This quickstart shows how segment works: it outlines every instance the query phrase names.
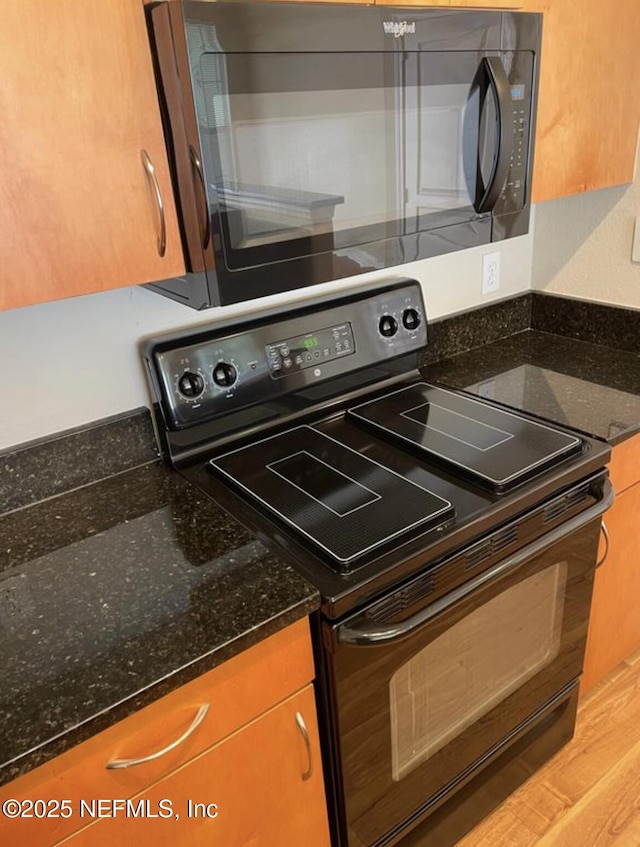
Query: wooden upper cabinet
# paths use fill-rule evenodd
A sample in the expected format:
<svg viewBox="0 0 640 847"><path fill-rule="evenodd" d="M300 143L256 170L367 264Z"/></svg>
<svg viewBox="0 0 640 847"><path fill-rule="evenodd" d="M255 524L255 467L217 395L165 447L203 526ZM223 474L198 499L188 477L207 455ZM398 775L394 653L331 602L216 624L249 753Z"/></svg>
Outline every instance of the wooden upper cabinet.
<svg viewBox="0 0 640 847"><path fill-rule="evenodd" d="M533 187L533 202L631 182L633 178L640 112L640 98L636 89L640 74L640 8L637 0L618 0L606 3L594 0L524 0L525 10L544 12L542 56Z"/></svg>
<svg viewBox="0 0 640 847"><path fill-rule="evenodd" d="M22 0L3 5L0 33L2 80L0 87L0 308L8 308L170 277L185 272L143 10L141 0L53 0ZM158 252L162 223L158 202L162 202L167 243L164 258ZM143 150L158 182L144 169Z"/></svg>

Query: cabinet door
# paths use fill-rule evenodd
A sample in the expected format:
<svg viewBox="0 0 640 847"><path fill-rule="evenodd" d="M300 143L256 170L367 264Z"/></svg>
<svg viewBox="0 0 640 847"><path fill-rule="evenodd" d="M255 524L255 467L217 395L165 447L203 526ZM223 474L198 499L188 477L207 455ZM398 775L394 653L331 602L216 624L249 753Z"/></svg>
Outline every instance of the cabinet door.
<svg viewBox="0 0 640 847"><path fill-rule="evenodd" d="M174 276L185 272L143 10L142 0L53 0L22 0L3 4L0 43L2 66L0 141L0 254L3 260L0 281L0 308L8 308ZM161 220L159 202L163 204L166 245L165 256L158 255ZM145 150L158 183L156 188L141 159Z"/></svg>
<svg viewBox="0 0 640 847"><path fill-rule="evenodd" d="M598 571L596 577L584 670L581 688L583 694L618 664L632 653L640 648L640 610L638 602L640 595L640 520L640 482L617 496L615 503L605 517L610 539L608 556Z"/></svg>
<svg viewBox="0 0 640 847"><path fill-rule="evenodd" d="M631 182L633 178L640 109L640 101L634 84L640 77L640 13L637 0L617 0L607 3L595 0L524 0L525 11L544 11L543 36L533 189L533 202Z"/></svg>
<svg viewBox="0 0 640 847"><path fill-rule="evenodd" d="M112 847L134 838L141 844L152 844L156 847L173 847L182 843L195 847L293 847L330 847L313 689L309 686L296 694L131 801L130 810L119 810L114 818L101 820L63 842L74 847ZM308 744L299 725L300 717L305 722ZM146 817L133 817L133 810L144 813ZM161 813L168 817L151 817Z"/></svg>

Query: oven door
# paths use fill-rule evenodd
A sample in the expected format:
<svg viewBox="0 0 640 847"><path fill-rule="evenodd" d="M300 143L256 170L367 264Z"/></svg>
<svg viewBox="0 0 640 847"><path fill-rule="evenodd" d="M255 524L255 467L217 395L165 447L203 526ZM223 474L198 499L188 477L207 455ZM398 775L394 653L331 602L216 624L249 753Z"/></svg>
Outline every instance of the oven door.
<svg viewBox="0 0 640 847"><path fill-rule="evenodd" d="M411 606L393 623L373 621L370 607L334 626L325 623L334 724L333 731L337 766L335 779L342 816L340 843L361 847L391 843L406 828L420 822L453 794L455 787L472 776L519 732L536 713L552 701L581 673L587 632L601 515L613 499L610 484L605 480L602 500L428 605L419 595L421 583L428 590L429 580L415 581L416 592Z"/></svg>

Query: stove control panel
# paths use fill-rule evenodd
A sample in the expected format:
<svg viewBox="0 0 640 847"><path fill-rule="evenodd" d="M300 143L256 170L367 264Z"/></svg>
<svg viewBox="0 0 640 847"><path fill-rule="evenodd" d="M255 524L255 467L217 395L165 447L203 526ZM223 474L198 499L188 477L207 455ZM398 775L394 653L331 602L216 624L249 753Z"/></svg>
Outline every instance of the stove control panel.
<svg viewBox="0 0 640 847"><path fill-rule="evenodd" d="M425 348L427 341L427 324L420 284L406 279L393 283L383 283L365 291L345 293L330 300L315 301L259 318L248 318L233 324L229 322L150 340L144 350L152 382L164 410L164 418L171 429L181 429L243 409L276 400L283 395L305 390L316 384Z"/></svg>
<svg viewBox="0 0 640 847"><path fill-rule="evenodd" d="M321 364L325 364L336 359L355 354L355 344L353 330L350 322L304 334L296 337L283 340L267 345L266 352L271 374L275 379L283 377L290 373Z"/></svg>

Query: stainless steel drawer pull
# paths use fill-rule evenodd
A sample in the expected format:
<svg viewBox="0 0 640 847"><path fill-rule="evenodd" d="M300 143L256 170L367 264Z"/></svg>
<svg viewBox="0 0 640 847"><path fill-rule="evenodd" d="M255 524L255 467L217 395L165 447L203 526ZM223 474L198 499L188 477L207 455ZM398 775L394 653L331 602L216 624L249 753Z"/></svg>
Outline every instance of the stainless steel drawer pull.
<svg viewBox="0 0 640 847"><path fill-rule="evenodd" d="M600 529L605 541L605 547L604 552L600 560L597 562L596 567L599 567L604 564L608 556L610 547L610 538L609 534L608 529L604 520L602 520Z"/></svg>
<svg viewBox="0 0 640 847"><path fill-rule="evenodd" d="M313 762L311 745L307 728L304 720L300 712L296 712L295 718L299 729L303 737L307 751L309 765L307 770L302 775L302 780L307 780L311 778L314 769Z"/></svg>
<svg viewBox="0 0 640 847"><path fill-rule="evenodd" d="M199 709L192 723L182 735L164 748L156 752L140 758L124 759L119 759L111 761L106 764L106 769L123 769L132 767L152 761L161 757L178 747L181 744L194 732L203 721L209 709L209 704L203 704Z"/></svg>
<svg viewBox="0 0 640 847"><path fill-rule="evenodd" d="M166 250L166 224L164 204L157 177L155 168L147 151L143 149L141 152L141 159L146 173L154 193L159 215L159 228L157 244L157 249L160 257L164 257Z"/></svg>

